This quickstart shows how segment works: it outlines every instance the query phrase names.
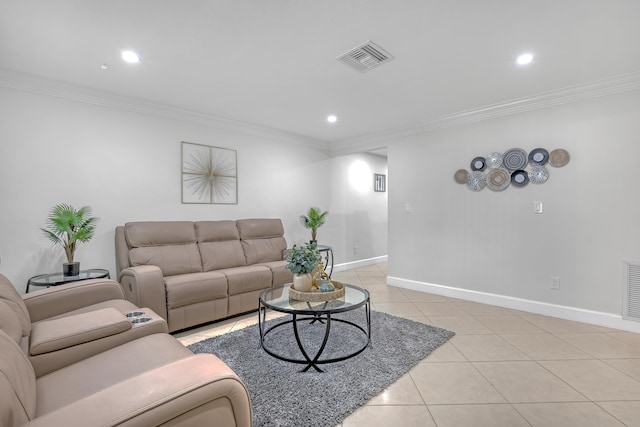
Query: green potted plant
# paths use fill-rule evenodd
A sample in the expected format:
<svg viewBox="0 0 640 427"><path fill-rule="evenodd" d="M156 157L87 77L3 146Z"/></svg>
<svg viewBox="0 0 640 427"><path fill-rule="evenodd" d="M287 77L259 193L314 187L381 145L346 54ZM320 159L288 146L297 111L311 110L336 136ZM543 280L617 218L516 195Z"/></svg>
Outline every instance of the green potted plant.
<svg viewBox="0 0 640 427"><path fill-rule="evenodd" d="M75 276L79 274L80 269L79 262L74 262L74 256L78 244L90 241L94 234L97 218L91 216L92 210L88 205L78 210L67 204L59 204L52 208L47 219L47 223L46 228L41 228L41 230L50 241L63 247L68 262L63 264L63 274L66 276Z"/></svg>
<svg viewBox="0 0 640 427"><path fill-rule="evenodd" d="M317 243L316 237L317 229L325 223L326 218L329 213L328 211L321 211L321 209L316 207L311 207L306 215L301 215L300 220L302 224L305 228L311 229L311 239L310 243Z"/></svg>
<svg viewBox="0 0 640 427"><path fill-rule="evenodd" d="M313 284L313 279L311 274L317 266L321 260L321 256L315 243L299 246L294 244L292 248L287 251L286 257L287 263L285 268L294 273L293 284L295 289L302 292L307 292L311 291Z"/></svg>

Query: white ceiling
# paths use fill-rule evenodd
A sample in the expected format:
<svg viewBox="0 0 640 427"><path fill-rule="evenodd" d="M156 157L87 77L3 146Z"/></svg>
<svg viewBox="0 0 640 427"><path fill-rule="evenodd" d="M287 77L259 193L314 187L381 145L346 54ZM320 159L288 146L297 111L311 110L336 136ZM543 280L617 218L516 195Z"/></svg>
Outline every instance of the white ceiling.
<svg viewBox="0 0 640 427"><path fill-rule="evenodd" d="M1 0L0 5L0 68L36 75L89 88L291 132L336 144L405 129L462 111L468 111L614 77L640 73L640 1L634 0L179 0ZM334 58L370 39L397 58L362 75ZM119 57L122 49L134 49L143 56L139 65L124 64ZM534 62L526 68L515 65L515 57L526 50L535 54ZM330 126L325 120L329 112L338 115L338 122Z"/></svg>

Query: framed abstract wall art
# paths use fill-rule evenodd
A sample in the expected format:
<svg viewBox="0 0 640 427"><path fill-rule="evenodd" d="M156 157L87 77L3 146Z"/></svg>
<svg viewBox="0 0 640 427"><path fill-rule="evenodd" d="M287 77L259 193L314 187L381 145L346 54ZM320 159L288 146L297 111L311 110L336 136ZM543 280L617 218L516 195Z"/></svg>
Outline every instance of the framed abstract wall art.
<svg viewBox="0 0 640 427"><path fill-rule="evenodd" d="M182 204L238 204L237 150L205 145L188 142L182 142L182 169L181 178L182 192Z"/></svg>

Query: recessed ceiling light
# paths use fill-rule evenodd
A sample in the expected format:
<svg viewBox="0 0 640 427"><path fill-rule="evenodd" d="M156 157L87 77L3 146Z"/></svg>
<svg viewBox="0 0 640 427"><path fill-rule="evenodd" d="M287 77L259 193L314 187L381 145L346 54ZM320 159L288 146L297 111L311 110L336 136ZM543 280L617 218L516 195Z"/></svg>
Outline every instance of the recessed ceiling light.
<svg viewBox="0 0 640 427"><path fill-rule="evenodd" d="M140 61L140 57L137 53L133 51L128 50L126 51L122 51L122 59L127 62L130 63L139 63Z"/></svg>
<svg viewBox="0 0 640 427"><path fill-rule="evenodd" d="M103 70L107 70L109 68L108 65L109 64L104 63L101 65L101 69Z"/></svg>
<svg viewBox="0 0 640 427"><path fill-rule="evenodd" d="M327 117L327 121L330 123L335 123L337 121L337 117L334 115L330 115Z"/></svg>
<svg viewBox="0 0 640 427"><path fill-rule="evenodd" d="M532 61L533 57L534 56L530 53L526 53L519 55L516 61L519 65L524 65L528 64Z"/></svg>

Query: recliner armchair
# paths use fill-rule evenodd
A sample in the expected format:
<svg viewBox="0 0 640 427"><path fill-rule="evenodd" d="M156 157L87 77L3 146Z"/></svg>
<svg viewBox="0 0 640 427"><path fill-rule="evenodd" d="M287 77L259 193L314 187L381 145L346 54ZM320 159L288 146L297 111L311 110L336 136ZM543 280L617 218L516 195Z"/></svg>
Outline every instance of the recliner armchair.
<svg viewBox="0 0 640 427"><path fill-rule="evenodd" d="M123 311L138 308L124 300L108 298L118 295L119 284L111 281L80 283L52 288L28 295L23 300L6 278L0 274L0 425L4 427L41 426L51 427L77 425L88 426L236 426L251 427L251 408L248 392L234 372L214 355L208 354L195 355L167 333L152 333L103 350L96 350L94 342L108 340L112 335L89 342L72 345L68 348L91 346L91 353L72 354L56 349L76 339L75 332L64 337L60 343L55 340L37 340L38 351L55 353L65 366L49 370L45 375L38 375L31 363L36 359L27 353L34 348L34 334L39 326L47 325L42 333L62 334L76 316L92 323L92 329L99 330L107 322L107 329L111 328L110 320ZM62 304L57 309L44 301L49 293L51 300ZM166 328L165 320L158 320L158 324ZM77 298L88 303L85 307Z"/></svg>
<svg viewBox="0 0 640 427"><path fill-rule="evenodd" d="M126 318L126 313L140 309L125 299L121 286L116 281L101 279L89 280L45 289L21 296L6 277L0 273L0 300L5 302L17 318L21 327L21 335L19 344L29 359L38 377L90 356L144 336L168 331L166 321L149 309L142 309L150 320L142 324L134 325Z"/></svg>

